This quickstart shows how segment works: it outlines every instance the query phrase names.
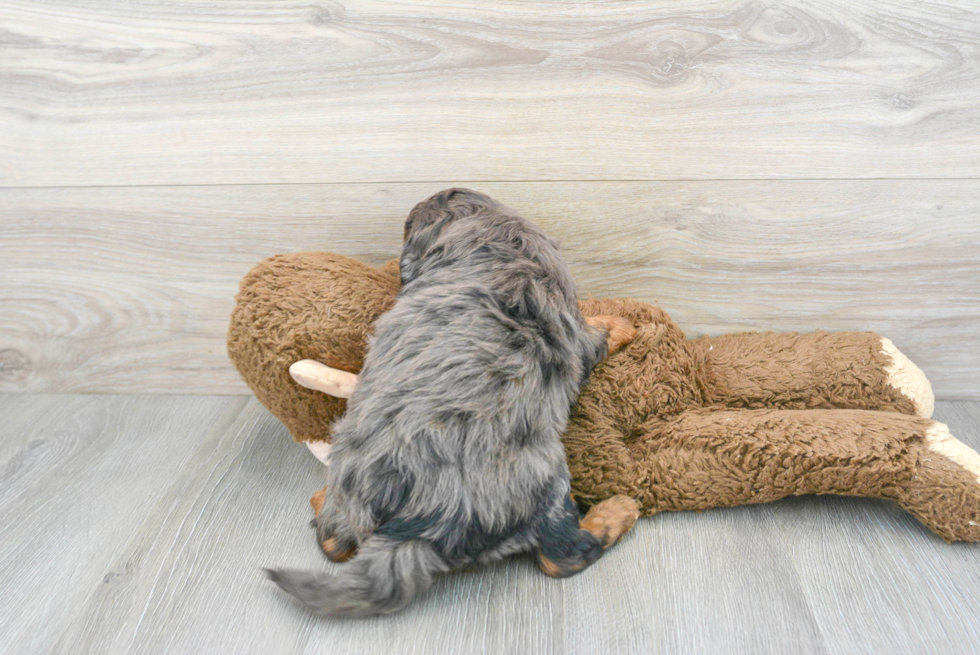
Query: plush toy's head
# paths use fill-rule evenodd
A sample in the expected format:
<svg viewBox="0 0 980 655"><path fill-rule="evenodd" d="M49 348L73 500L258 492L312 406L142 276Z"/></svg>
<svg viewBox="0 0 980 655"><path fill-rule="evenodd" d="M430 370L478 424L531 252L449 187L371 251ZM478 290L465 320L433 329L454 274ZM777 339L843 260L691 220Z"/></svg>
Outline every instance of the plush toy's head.
<svg viewBox="0 0 980 655"><path fill-rule="evenodd" d="M242 279L228 334L229 356L260 402L284 423L297 441L329 440L329 426L345 409L345 401L301 387L292 380L288 372L290 365L299 360L314 359L336 368L356 373L361 369L371 324L393 305L400 286L397 259L379 269L346 257L327 253L299 253L272 257L260 263Z"/></svg>

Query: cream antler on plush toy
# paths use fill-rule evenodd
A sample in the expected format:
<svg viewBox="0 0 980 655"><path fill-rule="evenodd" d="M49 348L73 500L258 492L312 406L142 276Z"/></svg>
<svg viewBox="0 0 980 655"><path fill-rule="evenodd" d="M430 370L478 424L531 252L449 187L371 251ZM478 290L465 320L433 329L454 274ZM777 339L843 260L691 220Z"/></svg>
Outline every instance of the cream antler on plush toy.
<svg viewBox="0 0 980 655"><path fill-rule="evenodd" d="M689 340L664 312L655 306L627 299L582 301L585 316L612 315L627 317L638 330L632 343L597 365L572 414L564 440L576 499L587 504L624 493L638 500L645 514L771 501L791 495L832 494L888 498L897 503L946 540L980 541L980 455L951 436L946 426L930 419L934 401L927 377L886 339L872 333L738 334ZM297 442L328 442L331 420L343 413L344 401L300 386L288 375L291 365L302 384L342 397L353 390L373 321L393 303L399 287L396 261L379 270L345 257L320 252L277 256L258 265L243 279L229 334L229 355L260 401L287 425ZM321 363L324 367L299 363L302 359Z"/></svg>

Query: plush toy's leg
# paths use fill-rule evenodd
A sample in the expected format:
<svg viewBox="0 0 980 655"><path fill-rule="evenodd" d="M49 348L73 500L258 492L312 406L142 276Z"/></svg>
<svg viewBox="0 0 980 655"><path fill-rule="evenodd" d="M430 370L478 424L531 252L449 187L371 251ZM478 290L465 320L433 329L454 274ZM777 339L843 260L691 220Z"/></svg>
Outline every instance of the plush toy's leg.
<svg viewBox="0 0 980 655"><path fill-rule="evenodd" d="M553 577L567 577L582 571L597 560L605 550L613 545L632 528L640 514L636 501L626 496L615 496L596 505L580 520L577 506L570 496L565 498L562 506L554 508L554 512L544 520L540 535L541 543L537 553L539 568L546 574Z"/></svg>
<svg viewBox="0 0 980 655"><path fill-rule="evenodd" d="M647 433L630 446L635 469L621 477L645 480L639 489L612 485L604 493L628 493L639 499L646 513L664 510L700 510L714 507L773 501L790 495L833 494L892 499L946 541L980 541L980 454L951 436L945 424L890 412L843 410L696 410L659 423L643 426Z"/></svg>
<svg viewBox="0 0 980 655"><path fill-rule="evenodd" d="M709 401L734 407L796 409L831 408L894 411L929 418L933 412L934 398L931 386L923 372L897 349L889 340L869 332L809 333L745 333L702 338L688 342L693 356L703 361Z"/></svg>

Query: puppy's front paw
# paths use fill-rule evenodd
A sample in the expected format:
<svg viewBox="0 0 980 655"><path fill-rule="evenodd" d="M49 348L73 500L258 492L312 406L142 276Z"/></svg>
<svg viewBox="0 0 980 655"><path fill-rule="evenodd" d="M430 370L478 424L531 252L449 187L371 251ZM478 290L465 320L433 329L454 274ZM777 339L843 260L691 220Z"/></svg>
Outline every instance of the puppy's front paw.
<svg viewBox="0 0 980 655"><path fill-rule="evenodd" d="M633 340L637 332L635 328L629 320L623 317L608 315L586 317L586 323L595 328L602 330L606 333L607 337L608 354L612 354Z"/></svg>

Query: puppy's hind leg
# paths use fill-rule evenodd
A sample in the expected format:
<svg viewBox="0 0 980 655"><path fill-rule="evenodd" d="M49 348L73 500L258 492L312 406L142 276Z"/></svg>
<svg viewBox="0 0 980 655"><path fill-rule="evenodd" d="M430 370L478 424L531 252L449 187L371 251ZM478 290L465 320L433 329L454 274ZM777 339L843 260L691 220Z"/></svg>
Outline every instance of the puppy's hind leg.
<svg viewBox="0 0 980 655"><path fill-rule="evenodd" d="M582 571L598 559L604 551L613 545L632 528L639 515L639 506L632 498L620 495L606 500L596 505L580 521L577 507L570 496L566 497L563 505L547 517L540 531L541 541L537 555L539 567L545 574L554 577L567 577Z"/></svg>
<svg viewBox="0 0 980 655"><path fill-rule="evenodd" d="M329 488L325 487L311 496L310 502L315 514L315 525L318 544L330 560L336 562L345 562L357 553L358 543L354 532L345 515L339 507L334 495L330 493Z"/></svg>

